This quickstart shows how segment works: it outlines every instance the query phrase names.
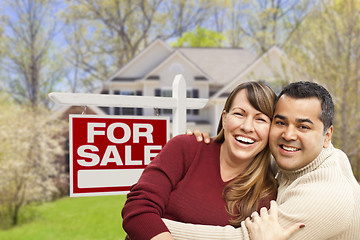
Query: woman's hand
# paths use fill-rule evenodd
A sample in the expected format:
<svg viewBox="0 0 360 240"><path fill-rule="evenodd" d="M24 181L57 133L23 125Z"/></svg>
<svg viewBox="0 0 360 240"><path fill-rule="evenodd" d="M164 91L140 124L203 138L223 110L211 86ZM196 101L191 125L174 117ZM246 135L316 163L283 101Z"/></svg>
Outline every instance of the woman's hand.
<svg viewBox="0 0 360 240"><path fill-rule="evenodd" d="M208 133L206 132L201 133L198 129L195 129L193 132L189 129L187 129L186 134L189 135L194 135L196 138L198 142L200 142L204 141L206 143L210 143L210 138Z"/></svg>
<svg viewBox="0 0 360 240"><path fill-rule="evenodd" d="M270 206L269 213L266 208L261 208L260 215L256 212L252 213L252 221L249 217L245 220L245 224L249 231L250 237L251 240L286 240L301 228L305 227L305 225L301 223L297 223L293 225L286 229L283 229L280 225L278 221L278 207L276 201L271 201Z"/></svg>

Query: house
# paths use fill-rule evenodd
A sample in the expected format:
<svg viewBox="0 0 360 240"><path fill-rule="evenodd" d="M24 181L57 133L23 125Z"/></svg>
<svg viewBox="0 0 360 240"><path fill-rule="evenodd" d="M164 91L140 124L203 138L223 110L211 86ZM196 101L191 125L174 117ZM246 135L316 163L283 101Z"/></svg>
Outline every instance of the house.
<svg viewBox="0 0 360 240"><path fill-rule="evenodd" d="M172 86L175 75L182 74L185 78L187 89L187 96L193 98L201 98L210 99L204 109L194 110L187 110L187 128L208 132L213 137L216 133L217 125L227 97L234 87L245 81L264 81L277 92L279 85L289 71L283 67L289 65L285 55L279 48L274 47L260 57L246 49L238 48L173 48L163 41L157 39L111 77L104 82L101 90L101 94L113 94L147 96L157 96L172 97ZM74 106L70 107L63 107L52 114L54 118L68 119L68 114L92 114L103 115L107 114L116 115L136 115L153 116L158 114L164 116L172 116L172 109L131 108L87 106L87 107ZM67 153L65 156L58 159L60 166L64 166L64 172L69 173L69 157ZM64 195L68 193L68 179L59 179L58 187ZM64 145L64 149L69 149L68 140ZM67 138L68 132L63 134Z"/></svg>
<svg viewBox="0 0 360 240"><path fill-rule="evenodd" d="M244 81L263 81L270 86L277 92L280 90L281 84L289 71L289 62L282 50L275 46L269 49L265 54L258 56L249 50L241 48L174 48L161 40L157 39L108 79L104 82L101 90L101 94L109 94L171 97L174 77L178 74L182 74L185 78L187 89L187 97L210 99L204 109L194 110L187 110L187 128L208 132L213 137L216 133L217 125L227 97L233 88ZM88 106L87 110L77 107L65 107L55 112L53 116L62 116L67 118L69 112L79 114L83 113L92 114L151 116L158 115L172 117L172 109L164 109L105 107Z"/></svg>
<svg viewBox="0 0 360 240"><path fill-rule="evenodd" d="M187 127L191 129L197 128L215 135L217 126L226 98L233 88L244 81L264 81L277 91L278 82L283 79L286 72L284 68L285 55L278 47L273 47L262 56L258 56L250 51L242 48L174 48L161 40L157 39L117 72L103 83L101 94L112 94L146 96L157 96L172 97L172 85L175 75L182 74L186 80L187 92L187 97L209 99L208 104L201 110L187 110ZM157 114L171 117L172 109L153 109L109 107L100 107L104 113L114 115L136 115L153 116Z"/></svg>

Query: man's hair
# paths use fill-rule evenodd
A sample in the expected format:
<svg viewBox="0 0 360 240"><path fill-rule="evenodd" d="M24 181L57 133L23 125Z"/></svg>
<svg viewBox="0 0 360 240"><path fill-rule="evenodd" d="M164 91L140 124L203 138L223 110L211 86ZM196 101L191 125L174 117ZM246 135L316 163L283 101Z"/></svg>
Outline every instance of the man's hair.
<svg viewBox="0 0 360 240"><path fill-rule="evenodd" d="M275 105L283 94L284 95L297 99L301 99L315 97L320 100L321 104L321 112L319 118L323 122L324 126L324 134L328 128L333 125L334 111L334 104L331 96L329 92L322 86L316 83L312 82L304 81L299 82L291 83L282 90L277 99Z"/></svg>

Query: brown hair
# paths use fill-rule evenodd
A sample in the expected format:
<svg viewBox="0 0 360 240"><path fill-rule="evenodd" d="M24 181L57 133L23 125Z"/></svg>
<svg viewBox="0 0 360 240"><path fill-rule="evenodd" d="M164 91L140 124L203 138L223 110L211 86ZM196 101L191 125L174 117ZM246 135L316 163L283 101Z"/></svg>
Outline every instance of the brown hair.
<svg viewBox="0 0 360 240"><path fill-rule="evenodd" d="M234 218L230 220L230 224L236 227L239 227L242 220L251 215L252 212L258 210L260 199L269 198L276 195L277 185L274 175L270 168L270 150L268 144L254 159L245 170L243 173L238 176L226 186L223 191L223 196L227 205L227 210ZM263 83L259 82L246 82L237 86L230 94L227 99L223 110L228 113L235 97L239 91L245 89L250 103L255 109L263 113L272 119L276 97L276 95L272 89ZM222 114L221 116L217 131L218 134L214 141L220 142L224 142L225 138L222 123Z"/></svg>

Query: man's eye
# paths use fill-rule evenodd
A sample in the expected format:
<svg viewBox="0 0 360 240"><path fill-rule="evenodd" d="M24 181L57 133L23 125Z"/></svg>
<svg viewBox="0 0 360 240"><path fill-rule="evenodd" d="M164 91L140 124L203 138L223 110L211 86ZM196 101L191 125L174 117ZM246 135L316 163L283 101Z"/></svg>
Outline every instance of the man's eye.
<svg viewBox="0 0 360 240"><path fill-rule="evenodd" d="M300 128L303 129L309 129L311 128L305 125L301 125Z"/></svg>
<svg viewBox="0 0 360 240"><path fill-rule="evenodd" d="M276 121L275 124L277 125L281 125L281 126L285 125L285 123L281 121Z"/></svg>

